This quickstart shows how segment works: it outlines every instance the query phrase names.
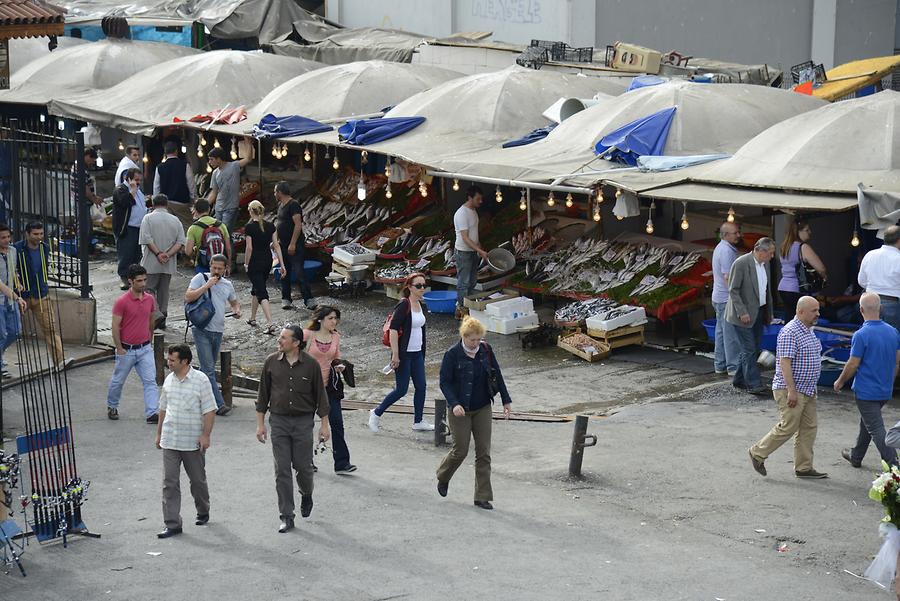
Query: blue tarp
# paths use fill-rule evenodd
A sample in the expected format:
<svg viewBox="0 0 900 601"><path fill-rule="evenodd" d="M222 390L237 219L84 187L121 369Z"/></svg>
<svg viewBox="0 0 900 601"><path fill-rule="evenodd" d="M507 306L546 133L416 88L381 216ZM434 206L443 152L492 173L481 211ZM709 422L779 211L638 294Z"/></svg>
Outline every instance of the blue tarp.
<svg viewBox="0 0 900 601"><path fill-rule="evenodd" d="M425 121L425 117L400 117L398 118L386 118L350 120L338 129L339 137L342 142L355 145L363 145L375 143L396 137L416 127Z"/></svg>
<svg viewBox="0 0 900 601"><path fill-rule="evenodd" d="M502 145L502 148L507 148L521 146L533 143L546 137L557 125L555 122L542 128L537 128L520 138L507 142Z"/></svg>
<svg viewBox="0 0 900 601"><path fill-rule="evenodd" d="M274 139L318 133L332 130L332 127L309 118L293 115L278 117L272 114L266 114L253 129L253 135L258 138L269 138Z"/></svg>
<svg viewBox="0 0 900 601"><path fill-rule="evenodd" d="M633 78L626 92L645 87L658 85L666 82L667 80L661 77L654 75L641 75Z"/></svg>
<svg viewBox="0 0 900 601"><path fill-rule="evenodd" d="M629 123L602 137L595 147L595 153L603 156L609 160L635 166L638 157L648 155L663 155L668 133L677 107L670 107Z"/></svg>

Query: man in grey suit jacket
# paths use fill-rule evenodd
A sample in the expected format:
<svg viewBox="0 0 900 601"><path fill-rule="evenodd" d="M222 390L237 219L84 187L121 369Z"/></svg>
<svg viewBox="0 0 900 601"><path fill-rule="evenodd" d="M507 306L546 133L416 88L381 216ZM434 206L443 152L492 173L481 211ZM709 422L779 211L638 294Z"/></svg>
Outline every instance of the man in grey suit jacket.
<svg viewBox="0 0 900 601"><path fill-rule="evenodd" d="M760 351L763 329L771 320L773 305L770 263L776 251L775 242L769 238L761 238L756 243L752 252L740 257L734 261L729 274L729 298L726 306L725 317L728 322L733 325L739 341L740 350L737 369L732 383L736 388L745 389L752 394L761 395L767 393L767 389L762 386L757 361Z"/></svg>

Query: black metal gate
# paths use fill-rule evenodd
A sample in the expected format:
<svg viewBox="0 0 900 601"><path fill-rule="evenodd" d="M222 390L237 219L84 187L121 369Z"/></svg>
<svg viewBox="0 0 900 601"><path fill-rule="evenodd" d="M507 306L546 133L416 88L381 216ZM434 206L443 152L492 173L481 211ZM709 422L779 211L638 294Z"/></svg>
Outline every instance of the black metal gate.
<svg viewBox="0 0 900 601"><path fill-rule="evenodd" d="M0 192L3 196L2 217L11 226L14 240L23 238L25 225L32 221L39 221L44 225L45 239L52 251L48 261L48 278L52 287L78 289L82 298L89 298L90 292L88 259L92 227L89 202L84 198L85 169L83 133L73 131L61 121L42 115L34 118L0 118L0 158L5 164L1 169L8 173Z"/></svg>

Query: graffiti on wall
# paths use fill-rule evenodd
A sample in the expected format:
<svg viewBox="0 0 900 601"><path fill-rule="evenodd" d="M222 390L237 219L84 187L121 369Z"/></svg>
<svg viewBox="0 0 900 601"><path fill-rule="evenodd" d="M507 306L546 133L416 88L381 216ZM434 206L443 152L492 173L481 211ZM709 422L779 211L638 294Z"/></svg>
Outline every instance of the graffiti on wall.
<svg viewBox="0 0 900 601"><path fill-rule="evenodd" d="M472 16L480 18L509 23L517 23L538 24L542 23L541 4L540 0L472 0Z"/></svg>

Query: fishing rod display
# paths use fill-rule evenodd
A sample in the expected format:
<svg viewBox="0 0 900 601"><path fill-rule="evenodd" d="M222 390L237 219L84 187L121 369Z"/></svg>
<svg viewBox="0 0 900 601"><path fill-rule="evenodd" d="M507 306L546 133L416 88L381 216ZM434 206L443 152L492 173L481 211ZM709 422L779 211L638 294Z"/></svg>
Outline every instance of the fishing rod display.
<svg viewBox="0 0 900 601"><path fill-rule="evenodd" d="M28 538L18 536L23 533L12 517L14 511L13 507L15 496L14 491L18 486L20 471L19 456L15 454L7 454L0 448L0 563L8 574L13 565L17 566L22 576L27 576L21 559Z"/></svg>

